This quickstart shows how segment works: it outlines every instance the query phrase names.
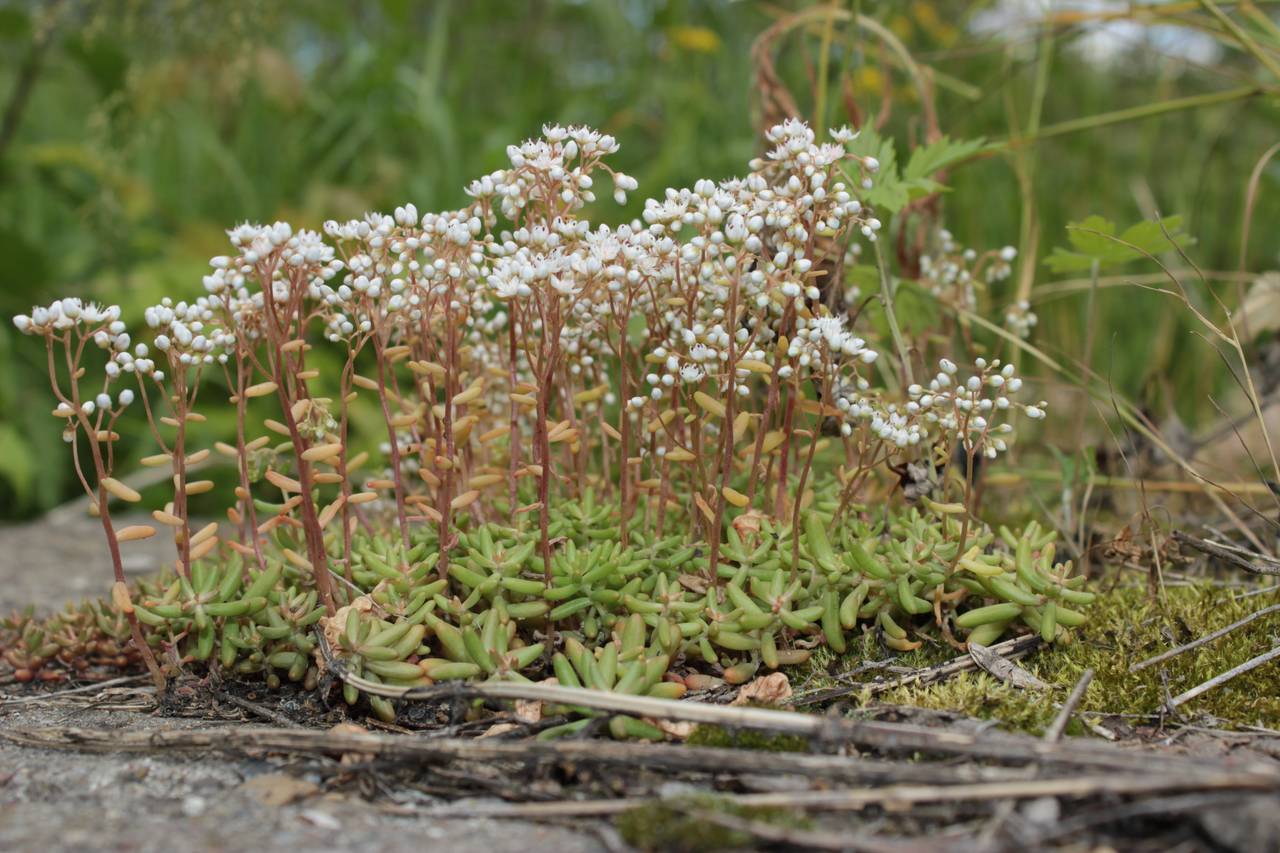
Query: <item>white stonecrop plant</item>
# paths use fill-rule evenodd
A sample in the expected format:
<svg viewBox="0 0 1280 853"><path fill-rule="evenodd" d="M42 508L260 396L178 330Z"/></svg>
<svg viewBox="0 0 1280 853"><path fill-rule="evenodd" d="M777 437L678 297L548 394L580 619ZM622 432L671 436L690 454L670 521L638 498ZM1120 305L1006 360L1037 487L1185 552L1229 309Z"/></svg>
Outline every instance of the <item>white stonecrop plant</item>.
<svg viewBox="0 0 1280 853"><path fill-rule="evenodd" d="M265 442L245 435L246 400L273 395L282 411L273 428L294 444L295 469L270 478L298 510L318 588L327 597L325 523L340 517L349 560L351 509L361 502L392 499L406 545L411 524L424 519L439 527L446 570L454 514L478 503L485 514L537 512L545 532L551 490L580 495L593 481L618 490L626 517L644 496L656 502L660 529L668 504L692 505L715 554L727 505L782 516L800 503L787 498L796 474L803 492L820 434L843 444L842 511L876 465L913 459L939 443L992 457L1008 447L1011 409L1038 419L1044 406L1013 403L1021 382L1009 365L977 359L975 373L961 381L955 364L945 358L936 377L901 394L876 385L878 349L853 330L854 314L828 307L850 297L839 273L883 227L857 196L873 181L879 163L848 151L854 132L839 128L823 143L805 123L790 119L767 132L770 149L741 177L669 189L645 202L640 219L619 226L595 225L583 216L603 183L620 205L638 183L606 162L619 148L613 137L585 127L545 126L541 137L508 147L509 166L472 182L461 210L420 213L413 204L308 231L280 222L231 228L229 254L211 259L203 296L191 302L166 299L144 312L151 343L132 342L118 310L64 299L14 320L20 331L65 343L84 331L110 355L101 389L84 398L60 397L59 417L78 407L86 432L114 419L134 395L109 386L130 373L165 386L174 419L186 424L202 376L221 374L239 411L237 443L223 448L241 461L239 517L245 530L256 525L246 456ZM1008 276L1013 249L977 255L941 232L936 253L921 260L925 285L937 295L971 309L975 285ZM348 454L349 404L360 391L375 391L386 426L387 469L355 491L349 471L362 462ZM313 397L307 336L316 330L346 356L335 399ZM341 497L327 508L312 504L318 486L340 482ZM536 498L519 506L523 479L537 483ZM377 377L355 371L371 349ZM1035 317L1023 310L1011 325L1028 330ZM182 510L180 539L190 540ZM502 510L491 504L505 490Z"/></svg>

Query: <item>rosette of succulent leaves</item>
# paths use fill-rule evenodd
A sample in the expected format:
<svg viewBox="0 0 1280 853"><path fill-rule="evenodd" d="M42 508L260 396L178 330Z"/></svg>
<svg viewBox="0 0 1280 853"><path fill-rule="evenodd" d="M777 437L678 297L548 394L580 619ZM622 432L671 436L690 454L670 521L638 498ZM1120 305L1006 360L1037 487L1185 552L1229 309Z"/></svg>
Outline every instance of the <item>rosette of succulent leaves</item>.
<svg viewBox="0 0 1280 853"><path fill-rule="evenodd" d="M973 460L1007 450L1016 414L1040 418L1044 404L1018 400L1022 383L1011 365L943 352L933 379L908 385L894 347L825 295L855 247L875 240L880 226L858 196L875 178L875 161L848 152L848 129L821 143L802 121L787 121L768 132L768 148L743 177L664 191L629 225L595 225L584 216L602 187L621 203L637 182L608 165L616 140L587 127L544 127L542 136L508 148L509 166L470 183L466 208L435 214L407 206L307 232L281 222L232 228L228 255L213 258L202 296L148 308L141 340L131 339L118 310L64 299L15 319L19 330L45 340L58 418L116 565L112 597L41 620L19 614L0 627L4 658L21 678L49 677L104 661L148 665L158 682L186 668L316 684L325 669L341 668L349 703L361 700L356 684L407 687L455 678L538 679L672 697L710 678L741 682L761 668L803 663L820 645L843 653L851 636L873 630L889 648L912 649L923 641L987 643L1021 628L1066 641L1091 598L1041 527L994 530L973 515ZM142 499L115 475L116 419L138 398L159 449L142 461L172 474L150 524L116 528L108 504ZM121 569L120 547L160 532L175 541L173 571L129 585ZM965 299L969 280L1007 273L1009 251L928 266L936 290ZM216 487L194 469L222 459L234 499L223 522L194 523L188 499ZM237 428L209 447L194 447L188 428L229 398ZM898 471L926 471L905 496ZM371 695L374 712L394 716L393 702Z"/></svg>

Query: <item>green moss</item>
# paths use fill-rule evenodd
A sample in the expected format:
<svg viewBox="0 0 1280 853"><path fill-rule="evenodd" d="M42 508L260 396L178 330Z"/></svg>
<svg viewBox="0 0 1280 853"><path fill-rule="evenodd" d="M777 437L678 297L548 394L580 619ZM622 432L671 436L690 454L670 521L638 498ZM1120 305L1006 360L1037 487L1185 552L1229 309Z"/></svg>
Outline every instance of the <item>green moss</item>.
<svg viewBox="0 0 1280 853"><path fill-rule="evenodd" d="M1045 648L1018 663L1055 688L1051 697L1009 686L984 673L965 673L933 686L906 686L863 699L864 704L885 703L955 711L981 718L998 720L1011 729L1040 732L1053 720L1060 703L1087 667L1096 670L1093 682L1079 708L1099 713L1157 715L1166 697L1162 676L1167 680L1168 697L1177 695L1271 648L1280 615L1267 616L1210 644L1134 674L1128 671L1131 665L1224 626L1277 600L1273 595L1242 598L1236 593L1206 583L1167 589L1164 602L1150 600L1145 588L1127 587L1101 591L1089 613L1091 621L1073 633L1070 643ZM1236 678L1179 708L1187 716L1210 715L1225 723L1271 725L1280 715L1280 666L1266 665ZM928 666L954 656L945 646L926 646L895 660L904 667ZM837 668L854 667L862 660L884 657L870 636L856 654L847 654Z"/></svg>
<svg viewBox="0 0 1280 853"><path fill-rule="evenodd" d="M745 832L725 827L705 819L702 814L713 812L788 827L804 827L808 824L794 812L783 809L756 809L744 808L714 796L699 794L678 802L670 801L656 802L636 807L621 814L615 819L615 824L623 839L631 846L644 851L674 851L678 853L732 849L747 849L754 846L752 836Z"/></svg>

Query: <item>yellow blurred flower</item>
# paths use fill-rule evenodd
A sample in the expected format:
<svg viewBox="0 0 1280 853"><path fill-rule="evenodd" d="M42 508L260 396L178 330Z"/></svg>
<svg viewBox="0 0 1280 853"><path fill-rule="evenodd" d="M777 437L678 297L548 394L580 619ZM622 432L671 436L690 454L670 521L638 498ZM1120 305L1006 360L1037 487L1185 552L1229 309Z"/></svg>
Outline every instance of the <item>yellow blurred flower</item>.
<svg viewBox="0 0 1280 853"><path fill-rule="evenodd" d="M668 34L671 42L681 49L703 53L715 53L721 48L721 40L718 34L711 28L691 26L679 26L668 29Z"/></svg>

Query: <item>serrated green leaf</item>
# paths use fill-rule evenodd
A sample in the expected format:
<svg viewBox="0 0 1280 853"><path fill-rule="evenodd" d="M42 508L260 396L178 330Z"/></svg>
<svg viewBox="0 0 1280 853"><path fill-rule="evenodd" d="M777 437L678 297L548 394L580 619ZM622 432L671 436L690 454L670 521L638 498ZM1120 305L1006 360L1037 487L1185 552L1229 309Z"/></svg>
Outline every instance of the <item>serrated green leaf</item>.
<svg viewBox="0 0 1280 853"><path fill-rule="evenodd" d="M872 179L873 185L864 195L865 200L874 206L890 213L897 213L910 199L910 189L903 184L899 172L893 139L883 138L871 127L865 127L847 147L851 153L861 157L871 156L879 161L879 169Z"/></svg>
<svg viewBox="0 0 1280 853"><path fill-rule="evenodd" d="M1105 259L1110 252L1114 252L1117 245L1114 241L1108 238L1115 235L1116 227L1114 223L1098 215L1091 215L1081 222L1068 224L1068 240L1077 253L1093 258Z"/></svg>
<svg viewBox="0 0 1280 853"><path fill-rule="evenodd" d="M1157 254L1168 250L1174 246L1185 247L1192 242L1190 236L1181 231L1182 216L1174 215L1158 221L1146 220L1129 227L1121 235L1121 240L1150 254Z"/></svg>
<svg viewBox="0 0 1280 853"><path fill-rule="evenodd" d="M985 140L981 137L969 140L952 140L948 137L944 136L937 141L918 147L912 151L910 158L902 173L904 180L911 182L921 181L940 171L967 159L987 147ZM941 184L930 182L941 188Z"/></svg>
<svg viewBox="0 0 1280 853"><path fill-rule="evenodd" d="M899 212L909 201L934 193L945 191L946 187L931 176L937 172L964 160L987 147L983 138L955 141L946 137L913 150L905 168L900 170L893 140L881 137L873 128L865 128L848 147L851 153L861 156L873 156L879 161L880 167L873 179L873 187L865 193L865 199L876 208L891 214Z"/></svg>
<svg viewBox="0 0 1280 853"><path fill-rule="evenodd" d="M866 191L865 198L874 207L895 213L902 209L911 198L909 187L897 179L895 175L891 175L882 171L882 174L870 190Z"/></svg>
<svg viewBox="0 0 1280 853"><path fill-rule="evenodd" d="M1100 268L1116 266L1161 253L1175 247L1184 247L1192 242L1190 236L1180 230L1181 217L1173 216L1157 221L1144 221L1131 226L1117 236L1115 223L1094 214L1081 222L1068 224L1068 240L1072 248L1057 247L1045 260L1046 266L1058 273L1082 272L1091 269L1096 262Z"/></svg>

